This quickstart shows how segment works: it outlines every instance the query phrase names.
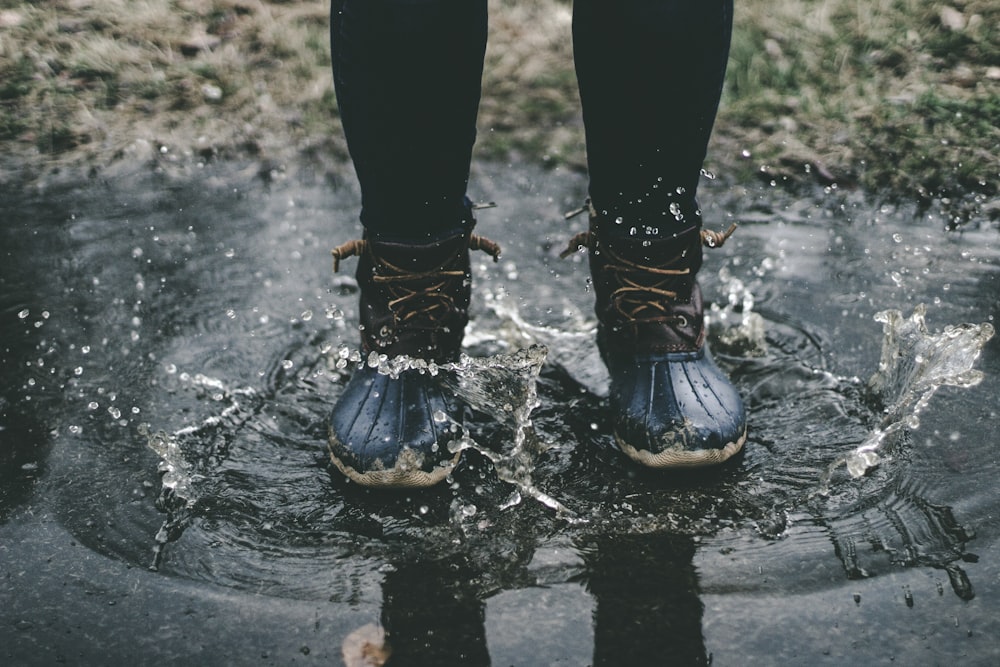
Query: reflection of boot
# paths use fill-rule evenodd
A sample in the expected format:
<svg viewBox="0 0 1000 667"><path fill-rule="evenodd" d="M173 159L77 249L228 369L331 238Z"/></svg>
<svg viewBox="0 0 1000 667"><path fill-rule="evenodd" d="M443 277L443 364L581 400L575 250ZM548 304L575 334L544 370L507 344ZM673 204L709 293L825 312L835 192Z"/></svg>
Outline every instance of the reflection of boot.
<svg viewBox="0 0 1000 667"><path fill-rule="evenodd" d="M665 534L601 537L581 549L585 562L587 587L596 600L594 627L594 666L643 665L708 665L702 630L703 605L700 599L697 574L692 561L695 550L691 537Z"/></svg>
<svg viewBox="0 0 1000 667"><path fill-rule="evenodd" d="M567 252L584 245L589 249L590 267L595 290L599 348L611 375L610 399L617 445L632 459L653 469L714 464L727 460L742 448L746 437L745 408L735 388L715 364L705 345L706 333L701 295L695 277L702 263L702 244L720 246L730 234L702 232L694 226L667 238L634 237L613 228L614 222L600 217L591 206L590 230L576 237Z"/></svg>
<svg viewBox="0 0 1000 667"><path fill-rule="evenodd" d="M390 358L403 355L433 363L457 360L468 316L471 288L469 249L481 249L498 258L500 249L491 242L465 231L422 245L372 240L352 241L333 250L336 270L340 260L358 254L357 280L359 285L363 351L369 355L367 365L355 372L332 412L329 425L329 443L333 462L347 477L364 486L397 487L424 487L441 481L458 460L445 446L451 438L449 421L435 416L460 414L461 407L440 388L430 370L405 370L395 377L377 372L379 354Z"/></svg>
<svg viewBox="0 0 1000 667"><path fill-rule="evenodd" d="M484 607L469 581L476 575L465 564L452 561L412 563L386 575L383 585L382 621L386 631L387 648L390 655L386 665L395 667L416 666L488 666L490 662L486 640Z"/></svg>

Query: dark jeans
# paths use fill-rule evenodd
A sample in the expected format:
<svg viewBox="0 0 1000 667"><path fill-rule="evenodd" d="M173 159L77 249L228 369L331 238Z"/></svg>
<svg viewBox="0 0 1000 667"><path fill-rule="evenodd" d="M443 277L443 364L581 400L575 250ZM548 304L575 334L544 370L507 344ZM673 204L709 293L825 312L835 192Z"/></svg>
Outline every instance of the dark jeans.
<svg viewBox="0 0 1000 667"><path fill-rule="evenodd" d="M334 81L343 125L362 190L362 222L368 234L404 240L426 239L460 227L469 216L466 198L487 33L487 0L333 0L331 29ZM700 223L695 194L722 88L732 26L732 0L575 0L573 24L574 49L586 131L590 195L597 210L612 218L622 217L624 230L634 226L663 234Z"/></svg>

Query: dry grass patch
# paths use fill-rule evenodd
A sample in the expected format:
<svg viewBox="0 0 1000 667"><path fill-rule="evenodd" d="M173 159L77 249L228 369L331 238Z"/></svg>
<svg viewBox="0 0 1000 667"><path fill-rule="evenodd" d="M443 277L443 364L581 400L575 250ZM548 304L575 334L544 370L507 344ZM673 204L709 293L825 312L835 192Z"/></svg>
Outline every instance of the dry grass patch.
<svg viewBox="0 0 1000 667"><path fill-rule="evenodd" d="M0 139L25 170L58 164L102 166L144 151L185 159L254 156L280 161L310 153L346 161L329 69L327 1L269 2L262 0L54 0L33 3L0 0ZM927 201L963 201L956 219L1000 211L992 202L1000 179L1000 6L993 0L955 0L950 4L918 0L739 0L726 87L710 155L712 170L739 181L759 177L780 183L835 182ZM491 17L477 158L534 160L585 168L585 149L572 56L571 0L490 0Z"/></svg>

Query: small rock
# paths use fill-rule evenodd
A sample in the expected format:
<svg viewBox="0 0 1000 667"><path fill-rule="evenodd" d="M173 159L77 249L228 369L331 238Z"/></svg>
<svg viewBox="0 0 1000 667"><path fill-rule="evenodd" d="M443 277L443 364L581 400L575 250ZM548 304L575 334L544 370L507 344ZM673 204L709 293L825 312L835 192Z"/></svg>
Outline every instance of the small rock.
<svg viewBox="0 0 1000 667"><path fill-rule="evenodd" d="M216 102L221 100L223 96L223 92L220 87L212 84L204 84L201 88L202 95L205 100L211 102Z"/></svg>
<svg viewBox="0 0 1000 667"><path fill-rule="evenodd" d="M972 68L966 65L959 65L952 70L951 75L952 82L959 86L967 88L973 88L977 85L978 79Z"/></svg>
<svg viewBox="0 0 1000 667"><path fill-rule="evenodd" d="M6 28L15 27L21 24L23 20L22 14L14 10L4 10L0 12L0 28Z"/></svg>
<svg viewBox="0 0 1000 667"><path fill-rule="evenodd" d="M342 646L342 656L345 667L382 667L388 660L391 654L391 648L386 642L384 630L380 627L373 624L368 624L350 633L344 640Z"/></svg>
<svg viewBox="0 0 1000 667"><path fill-rule="evenodd" d="M953 7L945 5L940 9L939 18L943 26L953 31L961 31L965 29L967 22L963 13L957 9Z"/></svg>

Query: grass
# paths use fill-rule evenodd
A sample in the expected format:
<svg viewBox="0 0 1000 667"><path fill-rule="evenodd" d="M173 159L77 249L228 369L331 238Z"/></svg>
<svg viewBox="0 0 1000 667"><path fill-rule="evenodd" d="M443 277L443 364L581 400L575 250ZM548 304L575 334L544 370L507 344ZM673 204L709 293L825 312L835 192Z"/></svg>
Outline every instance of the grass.
<svg viewBox="0 0 1000 667"><path fill-rule="evenodd" d="M305 155L322 156L331 165L343 164L348 156L338 123L329 67L327 2L242 0L54 0L30 3L0 0L0 138L6 150L7 179L61 170L101 170L128 159L177 160L246 157L290 164ZM994 0L953 0L951 5L920 0L738 0L725 94L710 152L710 170L736 180L759 178L778 184L829 182L927 203L948 201L958 220L1000 213L991 203L1000 183L1000 7ZM527 160L585 168L585 148L572 57L570 0L492 0L477 158Z"/></svg>
<svg viewBox="0 0 1000 667"><path fill-rule="evenodd" d="M869 2L786 0L775 2L744 0L738 4L728 83L718 127L736 145L743 144L753 152L755 167L768 178L783 180L807 163L841 183L857 183L868 190L921 201L980 202L997 194L1000 180L1000 124L996 113L1000 102L1000 4L986 0L969 0L951 5L917 0L881 0ZM952 206L959 218L979 214L979 206Z"/></svg>

